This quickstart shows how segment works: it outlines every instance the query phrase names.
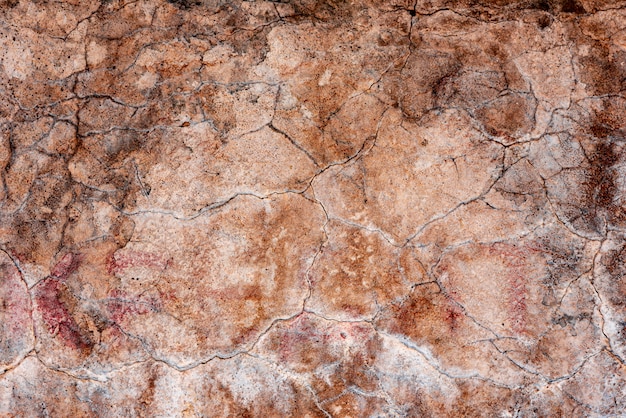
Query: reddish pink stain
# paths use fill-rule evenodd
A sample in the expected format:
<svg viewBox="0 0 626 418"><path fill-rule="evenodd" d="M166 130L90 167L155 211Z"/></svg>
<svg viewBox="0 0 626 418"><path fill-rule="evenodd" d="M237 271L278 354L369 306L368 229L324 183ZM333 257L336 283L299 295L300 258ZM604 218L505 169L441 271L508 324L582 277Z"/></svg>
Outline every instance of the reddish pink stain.
<svg viewBox="0 0 626 418"><path fill-rule="evenodd" d="M37 287L35 297L37 308L41 313L43 321L49 333L53 335L57 335L68 347L76 349L82 349L89 348L93 345L91 341L83 336L78 325L65 304L60 300L63 283L59 280L53 277L45 278ZM62 270L65 272L69 270Z"/></svg>
<svg viewBox="0 0 626 418"><path fill-rule="evenodd" d="M306 314L301 314L283 330L279 338L278 351L281 361L299 361L303 351L311 350L316 346L322 345L326 346L331 338L330 334L317 329Z"/></svg>
<svg viewBox="0 0 626 418"><path fill-rule="evenodd" d="M167 292L160 290L158 290L159 296L160 301L172 302L176 301L178 299L174 290L168 290Z"/></svg>
<svg viewBox="0 0 626 418"><path fill-rule="evenodd" d="M510 293L508 299L510 320L511 320L513 330L518 333L523 333L526 331L527 313L527 308L526 297L527 291L525 283L525 279L523 276L515 274L510 277L509 280Z"/></svg>
<svg viewBox="0 0 626 418"><path fill-rule="evenodd" d="M12 257L20 263L22 263L26 262L27 258L25 254L17 252L18 251L12 250L10 250L8 251L11 256Z"/></svg>
<svg viewBox="0 0 626 418"><path fill-rule="evenodd" d="M109 259L107 265L108 272L113 275L123 273L126 269L134 267L145 267L157 270L165 270L170 264L170 260L163 257L155 253L139 251L119 251L112 254Z"/></svg>
<svg viewBox="0 0 626 418"><path fill-rule="evenodd" d="M444 319L451 331L455 331L458 329L460 320L464 315L464 314L458 306L449 301L449 306L445 310Z"/></svg>
<svg viewBox="0 0 626 418"><path fill-rule="evenodd" d="M75 271L79 266L81 259L80 255L74 254L70 252L65 255L61 259L53 268L51 272L51 276L62 280L66 279L69 275Z"/></svg>
<svg viewBox="0 0 626 418"><path fill-rule="evenodd" d="M344 328L347 332L353 339L362 342L371 339L372 331L370 327L363 324L357 323L350 323Z"/></svg>
<svg viewBox="0 0 626 418"><path fill-rule="evenodd" d="M157 298L140 295L136 296L132 296L121 290L117 289L110 292L110 298L107 302L107 308L109 312L111 320L117 323L122 322L130 316L143 315L152 312L159 312L162 308L162 302Z"/></svg>
<svg viewBox="0 0 626 418"><path fill-rule="evenodd" d="M0 307L5 313L4 319L5 325L16 339L22 336L24 329L29 327L31 305L27 293L26 287L24 284L20 273L14 265L7 263L0 263Z"/></svg>
<svg viewBox="0 0 626 418"><path fill-rule="evenodd" d="M527 301L527 277L529 273L527 267L529 262L527 259L530 254L540 250L534 246L518 246L509 244L499 243L493 245L490 249L492 253L498 254L504 257L504 264L508 270L507 276L508 292L507 302L508 310L508 318L511 323L512 330L520 334L526 332L528 312Z"/></svg>
<svg viewBox="0 0 626 418"><path fill-rule="evenodd" d="M332 356L329 346L332 344L345 344L348 337L355 343L365 344L372 339L373 332L370 326L360 323L345 323L340 326L320 327L311 318L308 314L304 313L293 320L287 327L282 330L278 339L278 347L277 351L282 361L286 361L301 362L303 357L308 356L312 350L316 352L325 353Z"/></svg>

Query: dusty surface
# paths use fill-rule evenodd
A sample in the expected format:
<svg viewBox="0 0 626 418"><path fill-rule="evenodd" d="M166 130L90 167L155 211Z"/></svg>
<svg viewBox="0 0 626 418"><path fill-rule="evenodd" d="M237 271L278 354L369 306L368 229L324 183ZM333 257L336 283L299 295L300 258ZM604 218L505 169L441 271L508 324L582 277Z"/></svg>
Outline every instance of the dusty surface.
<svg viewBox="0 0 626 418"><path fill-rule="evenodd" d="M610 416L626 414L626 2L614 0L372 1L311 0L259 1L188 0L90 1L2 0L0 14L0 417L25 417L251 417Z"/></svg>

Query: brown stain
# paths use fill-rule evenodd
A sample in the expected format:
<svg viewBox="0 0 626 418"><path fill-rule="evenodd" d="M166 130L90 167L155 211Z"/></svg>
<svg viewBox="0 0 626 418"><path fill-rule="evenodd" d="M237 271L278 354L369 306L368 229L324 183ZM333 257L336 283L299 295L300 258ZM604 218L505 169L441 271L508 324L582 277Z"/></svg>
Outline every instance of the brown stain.
<svg viewBox="0 0 626 418"><path fill-rule="evenodd" d="M530 132L533 126L534 111L535 106L531 99L522 94L514 93L501 96L482 107L476 110L476 118L484 125L487 132L492 135L497 136L501 136L512 139L526 133Z"/></svg>
<svg viewBox="0 0 626 418"><path fill-rule="evenodd" d="M356 11L350 4L344 1L322 0L296 0L290 3L294 11L290 18L297 22L304 21L321 22L332 25L339 25L343 22L351 21Z"/></svg>
<svg viewBox="0 0 626 418"><path fill-rule="evenodd" d="M190 44L204 40L211 44L231 44L236 55L248 59L241 67L262 61L268 49L266 35L275 25L307 23L342 28L359 19L373 5L338 1L309 0L284 2L294 13L276 22L261 19L236 2L171 0L158 2L153 27L148 30L140 12L129 14L127 5L105 1L84 23L89 23L86 44L93 40L107 46L106 58L95 66L106 74L98 78L85 71L62 80L52 80L45 72L37 72L31 80L7 80L7 95L20 101L19 117L38 119L46 114L77 124L81 144L78 152L55 156L41 171L21 212L12 216L7 247L23 261L47 268L56 255L66 253L51 270L51 275L33 289L34 299L49 331L64 339L69 348L88 348L91 339L82 326L78 304L64 280L76 278L79 257L65 251L80 243L64 225L69 218L69 201L110 201L118 207L132 210L140 190L130 161L136 160L143 174L164 157L146 132L160 125L175 124L171 114L185 110L185 99L172 93L179 85L168 81L150 91L141 91L133 85L132 71L123 70L148 43L166 42L182 37ZM280 346L285 360L309 366L335 359L338 353L329 353L328 345L344 339L367 340L367 348L352 353L341 364L336 375L368 391L376 387L368 371L380 346L375 338L369 339L367 326L339 333L314 325L291 329ZM433 341L443 351L460 354L452 348L456 338L468 327L462 310L433 288L431 293L416 291L405 301L389 306L383 324L421 341ZM448 106L469 87L465 83L453 88L461 73L464 57L456 57L447 62L427 63L423 83L413 83L414 76L423 76L415 65L404 72L391 68L383 81L393 101L400 103L407 116L416 118L433 109ZM620 223L623 211L616 202L619 190L614 173L621 154L614 138L620 134L619 123L611 120L609 112L589 126L590 133L600 141L591 154L583 185L587 188L581 208L592 208L587 222L595 222L595 215L607 212L611 223ZM527 8L542 11L536 23L541 30L558 20L566 21L585 14L591 3L576 0L486 1L455 1L445 5L454 12L493 23L506 16L517 19ZM459 398L429 409L424 396L416 395L411 412L417 416L457 415L478 416L515 406L523 409L527 400L518 394L482 383L462 384ZM620 93L624 87L624 74L619 55L605 42L596 42L590 47L590 56L581 59L580 74L590 92L597 95ZM284 249L291 241L279 239L277 244L263 234L237 256L240 263L253 266L277 263L279 290L288 287L290 278L303 279L304 269L289 264L294 255ZM254 302L259 317L272 318L273 298L281 299L283 292L269 295L258 277L255 283L244 286L211 287L203 295L219 301L225 312L239 311L243 302ZM526 104L513 100L476 114L490 134L508 138L528 131ZM131 301L111 308L118 321L167 307L177 312L187 302L173 289L161 284L158 303L111 291L110 296ZM343 81L324 89L311 82L299 98L317 113L324 124L355 86L342 86ZM48 409L32 399L21 399L20 407L37 409L37 415L89 416L79 405L62 404L62 399L80 399L68 382L65 394L50 384L50 391L35 394L35 399L45 399ZM508 263L513 319L524 316L524 285L520 255L510 248L497 248L497 252L509 252L512 258ZM231 416L281 416L274 399L259 399L253 407L240 406L231 394L228 399ZM146 110L137 110L138 118L126 117L136 109L112 110L110 118L100 117L102 99L91 95L112 95L135 104L148 100L156 103ZM348 394L327 403L342 406L346 415L373 415L375 401ZM59 175L69 158L86 164L90 187L84 188L66 174L62 183L42 182ZM215 102L205 108L219 131L227 134L237 123L227 104ZM575 416L568 397L562 401L526 409L531 416ZM112 260L109 273L115 274L134 266L161 268L164 263L149 256L129 260ZM602 259L613 280L621 286L623 250L614 250ZM353 249L328 253L336 258L355 253L358 261L348 266L362 277L369 273L363 266L363 245L355 242ZM120 216L112 230L118 247L127 244L133 231L126 216ZM253 221L268 231L284 228L297 237L302 231L287 228L298 219L279 221L260 216ZM375 281L384 298L394 299L387 280L397 280L393 268L381 268L384 272ZM155 397L157 374L152 373L139 402L147 406L160 402ZM409 17L398 25L423 21L409 1L400 9L384 13ZM492 57L500 63L506 59L510 34L494 41ZM579 268L575 255L563 254L553 275ZM194 71L193 66L163 65L158 72L161 77L175 78L180 71ZM356 316L365 313L359 301L342 301L336 308ZM260 329L260 323L241 329L235 344L250 340ZM379 46L407 45L405 32L393 39L385 38ZM475 110L493 94L485 90L478 93L475 103L465 106ZM119 125L124 129L112 135L86 135L90 129L108 130ZM617 289L609 302L623 307L624 288ZM86 189L111 184L118 190L108 194ZM37 22L36 34L51 33L45 22ZM208 89L202 94L212 99L218 89ZM7 0L6 8L29 3ZM44 382L59 382L66 377L59 375ZM296 394L296 402L309 395L306 391ZM190 46L182 52L187 56L197 52ZM341 152L347 156L355 149L347 146ZM44 206L52 210L48 215L38 209ZM209 16L220 24L206 23ZM74 93L85 99L71 99ZM165 142L175 138L164 134ZM96 321L105 327L106 319ZM360 291L355 284L349 290Z"/></svg>
<svg viewBox="0 0 626 418"><path fill-rule="evenodd" d="M621 161L622 155L621 146L613 141L609 136L597 140L593 145L593 149L588 157L589 164L584 171L584 178L581 184L582 194L581 199L580 218L591 230L602 231L607 221L609 225L622 225L626 220L626 214L620 200L621 192L617 182L618 170L614 167ZM593 124L592 129L598 133L605 133L603 126L599 124Z"/></svg>
<svg viewBox="0 0 626 418"><path fill-rule="evenodd" d="M602 256L601 263L609 274L608 287L608 300L616 309L623 309L626 304L626 300L623 295L626 295L626 246L620 246L619 248L611 250Z"/></svg>
<svg viewBox="0 0 626 418"><path fill-rule="evenodd" d="M212 382L207 384L205 391L207 398L212 402L208 405L212 405L205 411L208 413L222 416L235 417L255 417L254 413L252 409L239 403L228 386L218 382ZM257 404L257 407L265 409L263 406Z"/></svg>
<svg viewBox="0 0 626 418"><path fill-rule="evenodd" d="M442 293L436 284L429 284L416 287L411 295L403 303L391 305L378 320L378 326L392 333L405 336L419 344L427 343L437 356L444 354L448 357L458 350L462 350L457 339L462 336L468 325L466 316L458 306L447 296Z"/></svg>
<svg viewBox="0 0 626 418"><path fill-rule="evenodd" d="M616 153L614 145L603 141L597 144L590 159L590 166L586 174L587 179L584 185L587 195L587 199L593 206L605 209L614 207L614 198L617 191L617 187L615 183L616 177L616 173L612 168L620 160L620 155Z"/></svg>
<svg viewBox="0 0 626 418"><path fill-rule="evenodd" d="M355 318L372 315L376 308L375 304L385 305L395 299L406 289L402 282L402 274L398 265L395 249L377 234L332 222L328 226L329 241L323 249L310 273L313 294L311 303L314 309L323 309L325 313L334 315L338 313Z"/></svg>
<svg viewBox="0 0 626 418"><path fill-rule="evenodd" d="M622 139L625 133L626 120L623 115L624 99L616 97L608 98L599 98L586 116L581 118L573 130L572 142L582 147L586 161L570 171L565 171L571 180L571 184L562 186L567 192L567 197L559 202L564 218L576 228L599 235L604 235L613 228L623 228L626 222L621 171L624 153L624 145Z"/></svg>
<svg viewBox="0 0 626 418"><path fill-rule="evenodd" d="M549 16L544 14L544 15L539 16L537 19L537 24L539 28L543 30L544 29L550 26L552 22L552 20Z"/></svg>
<svg viewBox="0 0 626 418"><path fill-rule="evenodd" d="M169 3L183 10L191 9L195 6L200 6L202 5L202 1L198 0L193 1L187 0L167 0L168 2Z"/></svg>
<svg viewBox="0 0 626 418"><path fill-rule="evenodd" d="M155 403L156 387L158 382L161 377L161 372L156 364L152 364L148 370L147 387L144 388L135 405L135 410L139 415L141 417L147 417L151 416L155 412L151 412Z"/></svg>
<svg viewBox="0 0 626 418"><path fill-rule="evenodd" d="M294 260L289 253L289 247L286 237L276 240L274 234L264 232L286 230L297 236L307 233L299 229L298 215L292 208L287 207L272 214L264 210L257 211L250 226L246 226L260 229L259 233L253 232L247 235L251 240L250 244L243 248L238 257L241 263L245 265L264 267L274 266L275 274L273 281L277 293L269 295L266 290L268 283L264 282L264 274L260 272L256 274L254 285L247 287L244 299L235 300L231 299L226 306L231 305L229 308L236 312L236 306L241 305L247 301L253 302L257 309L257 316L253 324L246 329L242 329L238 338L247 342L254 336L250 331L257 331L276 307L269 301L279 294L291 288L294 279L302 284L304 280L299 264L302 260ZM295 277L291 275L295 273Z"/></svg>
<svg viewBox="0 0 626 418"><path fill-rule="evenodd" d="M67 218L68 203L76 196L76 190L66 178L61 178L42 181L34 181L30 189L30 194L20 211L10 218L10 224L7 246L12 251L20 255L23 261L36 263L42 265L47 265L62 245L63 228L64 222ZM41 208L48 208L49 212L43 212Z"/></svg>
<svg viewBox="0 0 626 418"><path fill-rule="evenodd" d="M399 71L392 72L383 79L386 92L392 100L396 100L404 115L410 119L418 119L430 110L437 107L438 97L442 95L451 79L462 69L461 58L452 53L444 53L433 50L421 50L412 55Z"/></svg>
<svg viewBox="0 0 626 418"><path fill-rule="evenodd" d="M551 13L557 15L561 13L578 15L585 14L586 10L582 3L578 0L483 0L458 0L454 2L454 9L463 9L472 8L477 9L473 12L478 14L478 11L489 12L493 19L503 16L512 16L521 14L527 10L539 10Z"/></svg>
<svg viewBox="0 0 626 418"><path fill-rule="evenodd" d="M440 408L448 413L453 413L465 417L475 417L486 416L497 411L499 415L511 414L523 399L523 395L516 393L509 389L501 388L485 383L478 383L467 381L458 382L459 395L452 401L451 405L441 405Z"/></svg>
<svg viewBox="0 0 626 418"><path fill-rule="evenodd" d="M609 43L605 41L598 41L589 39L583 35L573 32L572 37L577 38L586 43L590 44L589 54L578 58L580 73L581 71L581 81L587 85L591 93L598 96L609 94L616 94L626 89L626 68L624 64L624 58L626 53L611 48Z"/></svg>
<svg viewBox="0 0 626 418"><path fill-rule="evenodd" d="M560 6L560 10L564 13L585 14L586 12L585 8L582 3L577 0L560 0L554 3Z"/></svg>
<svg viewBox="0 0 626 418"><path fill-rule="evenodd" d="M199 105L203 112L211 118L213 124L223 138L223 140L226 140L228 132L236 126L236 114L231 110L232 103L229 102L227 89L218 86L210 85L206 85L199 90L196 95Z"/></svg>

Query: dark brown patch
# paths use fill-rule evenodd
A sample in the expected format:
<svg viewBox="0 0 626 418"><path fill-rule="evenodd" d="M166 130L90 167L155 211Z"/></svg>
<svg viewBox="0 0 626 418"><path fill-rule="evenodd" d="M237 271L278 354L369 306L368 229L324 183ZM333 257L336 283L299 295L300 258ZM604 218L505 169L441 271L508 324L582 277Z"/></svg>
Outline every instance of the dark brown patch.
<svg viewBox="0 0 626 418"><path fill-rule="evenodd" d="M544 29L548 27L552 22L552 20L549 15L545 14L544 14L537 18L537 24L540 29Z"/></svg>
<svg viewBox="0 0 626 418"><path fill-rule="evenodd" d="M166 0L168 1L168 3L172 4L181 9L185 10L189 9L194 6L198 6L202 5L202 1L196 0Z"/></svg>
<svg viewBox="0 0 626 418"><path fill-rule="evenodd" d="M588 55L577 58L578 59L581 77L581 81L587 85L591 93L597 95L602 95L622 92L626 87L626 64L624 64L626 57L626 53L612 50L607 42L595 41L591 41L584 39L591 43Z"/></svg>
<svg viewBox="0 0 626 418"><path fill-rule="evenodd" d="M607 283L609 292L608 297L610 303L614 306L621 309L626 305L626 298L624 297L626 294L626 246L621 247L607 252L601 259L602 264L606 269L610 277Z"/></svg>
<svg viewBox="0 0 626 418"><path fill-rule="evenodd" d="M583 5L577 0L559 0L561 11L565 13L583 14L587 12L586 11Z"/></svg>
<svg viewBox="0 0 626 418"><path fill-rule="evenodd" d="M587 225L598 231L603 229L603 224L607 221L612 224L620 223L626 220L624 209L616 198L620 192L616 182L618 173L614 167L620 159L620 155L616 150L616 145L606 138L597 142L593 151L589 158L589 166L585 171L585 177L581 185L583 190L583 201L584 207L581 208L581 216Z"/></svg>
<svg viewBox="0 0 626 418"><path fill-rule="evenodd" d="M533 2L529 5L530 10L531 9L536 9L546 11L550 11L551 9L551 5L549 1L547 0L537 0Z"/></svg>
<svg viewBox="0 0 626 418"><path fill-rule="evenodd" d="M392 99L397 102L405 115L410 118L419 118L432 109L436 108L441 98L447 90L447 86L462 68L461 61L451 54L430 50L424 50L413 54L399 72L391 73L384 79L385 89Z"/></svg>
<svg viewBox="0 0 626 418"><path fill-rule="evenodd" d="M351 18L355 11L355 7L349 7L352 5L348 2L343 1L321 0L298 0L289 2L294 8L295 13L293 17L311 19L324 22L337 22L335 23L350 21Z"/></svg>
<svg viewBox="0 0 626 418"><path fill-rule="evenodd" d="M161 374L158 368L155 364L152 364L149 371L149 376L147 382L147 386L142 392L137 401L136 408L141 414L139 416L145 416L150 415L151 408L154 403L155 399L156 384Z"/></svg>

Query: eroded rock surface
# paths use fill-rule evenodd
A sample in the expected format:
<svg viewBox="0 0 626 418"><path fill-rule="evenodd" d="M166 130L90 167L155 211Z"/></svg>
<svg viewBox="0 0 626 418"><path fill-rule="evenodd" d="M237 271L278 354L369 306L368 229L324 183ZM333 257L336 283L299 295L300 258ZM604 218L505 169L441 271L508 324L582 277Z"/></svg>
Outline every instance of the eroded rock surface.
<svg viewBox="0 0 626 418"><path fill-rule="evenodd" d="M212 0L66 1L4 0L0 10L0 417L95 416L241 417L622 416L626 410L626 2L616 0L414 1L234 1Z"/></svg>

